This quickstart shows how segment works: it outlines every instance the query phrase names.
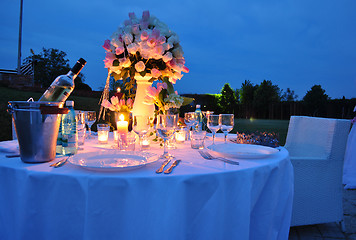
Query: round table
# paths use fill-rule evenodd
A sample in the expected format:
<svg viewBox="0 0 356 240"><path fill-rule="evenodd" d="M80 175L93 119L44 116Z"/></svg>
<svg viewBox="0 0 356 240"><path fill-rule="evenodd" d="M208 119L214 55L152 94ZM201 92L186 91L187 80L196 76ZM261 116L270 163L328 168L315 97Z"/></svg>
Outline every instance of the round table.
<svg viewBox="0 0 356 240"><path fill-rule="evenodd" d="M32 164L24 163L18 158L6 158L4 153L0 153L0 239L22 239L183 239L288 239L292 208L293 190L293 170L287 150L281 147L279 152L269 157L258 159L239 159L240 165L231 165L219 161L203 159L196 150L190 148L190 143L181 144L176 144L177 149L168 151L183 161L169 174L156 174L155 170L161 165L161 160L149 165L131 171L105 172L86 169L69 163L59 168L48 167L51 163ZM84 151L97 151L110 145L98 145L95 139L85 142ZM151 151L160 154L164 151L157 145L151 145ZM0 142L4 146L10 142Z"/></svg>

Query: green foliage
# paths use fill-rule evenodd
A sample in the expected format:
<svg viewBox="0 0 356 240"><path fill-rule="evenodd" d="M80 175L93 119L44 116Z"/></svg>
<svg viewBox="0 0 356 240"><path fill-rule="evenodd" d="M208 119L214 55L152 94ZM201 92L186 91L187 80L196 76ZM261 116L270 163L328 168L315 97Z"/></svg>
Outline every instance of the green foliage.
<svg viewBox="0 0 356 240"><path fill-rule="evenodd" d="M321 85L316 85L312 86L311 90L307 91L307 92L303 99L305 106L310 114L313 116L320 116L326 112L326 105L329 98L324 89L322 89Z"/></svg>
<svg viewBox="0 0 356 240"><path fill-rule="evenodd" d="M220 108L223 113L233 113L236 103L236 98L234 90L230 87L229 83L225 83L221 91L221 94L218 103Z"/></svg>
<svg viewBox="0 0 356 240"><path fill-rule="evenodd" d="M249 80L245 80L241 87L240 92L239 90L240 96L240 102L245 105L253 103L254 95L255 92L258 87L258 85L256 85L252 84Z"/></svg>
<svg viewBox="0 0 356 240"><path fill-rule="evenodd" d="M255 109L256 110L260 113L263 118L267 118L268 116L269 109L268 109L270 104L279 102L281 98L280 97L280 90L278 86L272 84L272 81L268 80L264 80L258 87L254 92L253 105Z"/></svg>
<svg viewBox="0 0 356 240"><path fill-rule="evenodd" d="M47 49L43 48L39 54L35 54L32 50L32 54L24 59L24 63L28 63L32 61L34 65L34 79L35 83L45 88L46 88L53 82L56 77L60 75L67 74L70 69L71 69L69 65L69 60L65 57L68 55L64 52L57 49L51 48ZM75 80L76 88L77 90L84 89L86 90L91 89L88 85L84 84L84 76L81 72Z"/></svg>
<svg viewBox="0 0 356 240"><path fill-rule="evenodd" d="M281 100L290 102L295 101L298 97L296 94L295 96L295 92L289 88L287 88L287 90L282 94L281 99Z"/></svg>

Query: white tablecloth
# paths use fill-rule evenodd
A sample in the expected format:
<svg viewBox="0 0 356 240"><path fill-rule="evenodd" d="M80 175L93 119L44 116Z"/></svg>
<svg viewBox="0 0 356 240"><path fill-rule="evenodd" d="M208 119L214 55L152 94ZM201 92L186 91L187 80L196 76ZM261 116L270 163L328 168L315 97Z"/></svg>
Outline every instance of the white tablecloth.
<svg viewBox="0 0 356 240"><path fill-rule="evenodd" d="M343 182L345 185L345 189L356 189L356 128L355 123L354 123L349 134L345 153L344 163Z"/></svg>
<svg viewBox="0 0 356 240"><path fill-rule="evenodd" d="M0 239L37 239L106 239L195 239L218 239L259 239L263 240L288 239L292 208L293 190L293 172L288 153L283 147L275 156L257 160L239 160L240 166L231 165L218 161L204 160L196 150L191 149L189 143L177 144L177 149L169 151L183 162L169 174L156 174L155 170L160 166L161 161L132 171L112 172L97 172L69 164L55 169L48 166L52 163L30 164L24 163L18 158L5 158L5 153L0 153ZM84 151L97 151L102 145L86 142ZM163 150L156 145L150 150L160 154Z"/></svg>

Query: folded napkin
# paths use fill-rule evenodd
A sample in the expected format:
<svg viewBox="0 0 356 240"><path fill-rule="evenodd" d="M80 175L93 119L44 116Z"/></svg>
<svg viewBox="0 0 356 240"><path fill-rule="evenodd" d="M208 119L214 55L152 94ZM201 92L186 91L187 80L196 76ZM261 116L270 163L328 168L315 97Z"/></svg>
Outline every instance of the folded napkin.
<svg viewBox="0 0 356 240"><path fill-rule="evenodd" d="M9 141L4 141L0 142L0 152L5 153L19 153L19 149L18 142L17 140L11 140Z"/></svg>

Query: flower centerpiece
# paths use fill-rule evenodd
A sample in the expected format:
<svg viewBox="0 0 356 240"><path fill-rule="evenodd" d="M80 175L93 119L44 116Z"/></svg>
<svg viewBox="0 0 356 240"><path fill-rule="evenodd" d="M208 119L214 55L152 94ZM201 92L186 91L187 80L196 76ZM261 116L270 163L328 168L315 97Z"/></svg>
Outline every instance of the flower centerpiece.
<svg viewBox="0 0 356 240"><path fill-rule="evenodd" d="M108 97L108 88L110 75L116 80L123 80L130 97L135 99L133 107L133 115L136 107L141 115L144 108L159 102L150 101L146 97L147 91L153 93L152 83L157 80L166 85L159 85L160 90L165 89L167 97L174 98L178 96L174 90L173 85L177 80L182 78L182 72L188 74L189 70L185 65L185 60L183 56L183 51L177 34L169 29L166 25L155 17L150 15L149 11L144 11L141 18L137 18L135 13L129 13L129 19L125 21L111 37L110 39L105 40L103 47L106 51L106 56L104 60L105 66L108 70L108 76L102 99L103 100ZM139 83L145 83L143 86ZM134 89L137 84L137 90ZM163 101L171 101L167 99ZM145 101L146 105L143 105Z"/></svg>

